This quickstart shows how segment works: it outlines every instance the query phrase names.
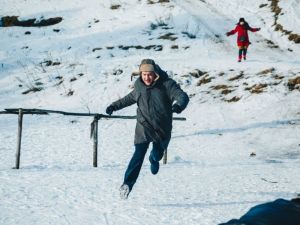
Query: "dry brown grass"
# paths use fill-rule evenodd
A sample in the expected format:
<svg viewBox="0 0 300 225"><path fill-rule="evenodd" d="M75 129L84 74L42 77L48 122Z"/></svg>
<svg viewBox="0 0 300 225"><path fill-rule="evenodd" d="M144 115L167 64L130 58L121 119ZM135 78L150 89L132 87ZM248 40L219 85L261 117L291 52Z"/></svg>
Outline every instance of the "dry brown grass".
<svg viewBox="0 0 300 225"><path fill-rule="evenodd" d="M261 71L256 74L258 75L266 75L275 71L275 68L271 67L273 68L266 69Z"/></svg>
<svg viewBox="0 0 300 225"><path fill-rule="evenodd" d="M289 40L294 42L296 43L300 43L300 35L295 33L292 33L292 31L289 31L285 29L284 28L282 25L277 22L279 16L282 11L282 10L279 6L279 0L271 0L271 10L274 14L274 24L275 28L274 29L275 31L279 31L287 35Z"/></svg>
<svg viewBox="0 0 300 225"><path fill-rule="evenodd" d="M262 8L268 5L269 4L262 4L258 7L261 8Z"/></svg>
<svg viewBox="0 0 300 225"><path fill-rule="evenodd" d="M229 89L225 89L221 91L221 94L226 95L234 91Z"/></svg>
<svg viewBox="0 0 300 225"><path fill-rule="evenodd" d="M213 78L206 76L204 77L200 80L197 82L197 86L200 86L207 83L211 82L211 81Z"/></svg>
<svg viewBox="0 0 300 225"><path fill-rule="evenodd" d="M18 16L5 16L1 18L0 18L3 24L2 26L5 27L14 26L31 27L35 27L50 26L61 22L64 19L61 17L55 17L47 19L43 19L39 21L38 22L35 18L26 20L20 20L19 21Z"/></svg>
<svg viewBox="0 0 300 225"><path fill-rule="evenodd" d="M215 90L218 90L227 89L230 87L226 85L217 85L215 86L210 87Z"/></svg>
<svg viewBox="0 0 300 225"><path fill-rule="evenodd" d="M165 34L157 38L160 39L174 41L178 38L173 36L176 34L172 33L169 33Z"/></svg>
<svg viewBox="0 0 300 225"><path fill-rule="evenodd" d="M296 89L299 90L300 90L300 76L292 79L289 79L288 84L287 83L289 90L291 90L291 91Z"/></svg>
<svg viewBox="0 0 300 225"><path fill-rule="evenodd" d="M229 102L236 102L240 100L241 98L242 97L235 96L233 98L226 100L225 98L224 101Z"/></svg>
<svg viewBox="0 0 300 225"><path fill-rule="evenodd" d="M232 86L222 85L218 85L210 87L214 90L218 90L222 91L220 92L222 95L226 95L234 91L230 89L231 87Z"/></svg>
<svg viewBox="0 0 300 225"><path fill-rule="evenodd" d="M291 41L293 41L298 44L299 42L300 44L300 35L292 33L292 34L289 35L288 39Z"/></svg>
<svg viewBox="0 0 300 225"><path fill-rule="evenodd" d="M171 1L169 0L160 0L156 1L156 2L152 0L148 0L147 3L150 4L163 3L168 3Z"/></svg>
<svg viewBox="0 0 300 225"><path fill-rule="evenodd" d="M250 87L244 89L247 90L254 94L258 94L264 92L264 89L269 85L265 84L256 84Z"/></svg>
<svg viewBox="0 0 300 225"><path fill-rule="evenodd" d="M279 80L283 79L284 77L285 76L281 76L277 74L274 76L273 77L274 79Z"/></svg>
<svg viewBox="0 0 300 225"><path fill-rule="evenodd" d="M230 81L232 81L240 79L244 76L244 72L242 71L241 70L240 74L235 76L228 79Z"/></svg>
<svg viewBox="0 0 300 225"><path fill-rule="evenodd" d="M33 93L38 92L44 89L41 87L33 87L21 93L25 95L26 94L33 92Z"/></svg>
<svg viewBox="0 0 300 225"><path fill-rule="evenodd" d="M92 51L94 52L99 50L103 50L102 49L101 47L97 48L94 48Z"/></svg>
<svg viewBox="0 0 300 225"><path fill-rule="evenodd" d="M122 6L118 4L113 4L115 5L111 5L110 8L111 10L115 10L120 8Z"/></svg>
<svg viewBox="0 0 300 225"><path fill-rule="evenodd" d="M192 77L199 78L202 76L207 74L207 72L199 70L200 69L196 69L194 70L188 74L192 76Z"/></svg>

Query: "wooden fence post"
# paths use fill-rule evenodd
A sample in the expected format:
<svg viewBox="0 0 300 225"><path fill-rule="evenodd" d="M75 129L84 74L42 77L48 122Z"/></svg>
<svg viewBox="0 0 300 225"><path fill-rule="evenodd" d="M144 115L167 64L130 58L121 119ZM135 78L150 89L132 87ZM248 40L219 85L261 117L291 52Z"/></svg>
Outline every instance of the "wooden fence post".
<svg viewBox="0 0 300 225"><path fill-rule="evenodd" d="M94 118L94 122L93 120L94 125L93 130L94 128L93 133L93 166L96 167L97 167L98 150L98 120L95 116Z"/></svg>
<svg viewBox="0 0 300 225"><path fill-rule="evenodd" d="M21 146L22 130L23 115L23 111L20 107L18 117L18 140L17 144L16 159L15 169L19 169L20 165Z"/></svg>
<svg viewBox="0 0 300 225"><path fill-rule="evenodd" d="M167 149L165 149L163 157L163 164L167 164Z"/></svg>
<svg viewBox="0 0 300 225"><path fill-rule="evenodd" d="M12 108L10 109L5 109L5 111L0 111L0 114L18 114L18 139L16 155L16 160L14 169L19 169L20 167L21 144L22 132L23 115L25 114L29 114L48 115L51 113L56 113L65 115L70 116L94 116L94 119L91 125L91 139L93 136L93 166L97 168L98 152L98 121L100 118L123 119L136 119L136 116L115 116L99 114L83 113L69 112L52 110L42 109L37 109L33 108L33 109ZM167 164L167 149L165 149L163 159L163 164ZM187 118L178 117L174 117L173 120L185 121L186 119Z"/></svg>

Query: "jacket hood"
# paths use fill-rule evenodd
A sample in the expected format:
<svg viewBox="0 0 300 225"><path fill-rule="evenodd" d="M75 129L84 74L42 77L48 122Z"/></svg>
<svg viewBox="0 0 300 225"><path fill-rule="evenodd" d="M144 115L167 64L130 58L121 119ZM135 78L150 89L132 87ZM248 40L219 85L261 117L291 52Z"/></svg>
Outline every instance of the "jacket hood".
<svg viewBox="0 0 300 225"><path fill-rule="evenodd" d="M141 68L149 68L153 69L157 77L154 82L150 87L152 87L158 83L158 82L162 82L168 79L169 77L167 73L163 70L162 70L158 64L156 64L154 60L150 59L143 59L139 67L140 77L136 80L135 84L135 88L137 86L144 85L144 84L141 78L141 72L142 74Z"/></svg>
<svg viewBox="0 0 300 225"><path fill-rule="evenodd" d="M238 26L243 27L248 30L250 29L250 28L249 24L245 21L243 25L242 25L239 23L235 24Z"/></svg>

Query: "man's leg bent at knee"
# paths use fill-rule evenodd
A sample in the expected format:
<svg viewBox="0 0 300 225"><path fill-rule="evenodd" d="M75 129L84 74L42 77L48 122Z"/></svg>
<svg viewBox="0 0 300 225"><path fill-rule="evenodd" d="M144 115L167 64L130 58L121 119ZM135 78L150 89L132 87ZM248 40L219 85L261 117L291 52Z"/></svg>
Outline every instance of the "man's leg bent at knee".
<svg viewBox="0 0 300 225"><path fill-rule="evenodd" d="M150 168L153 175L157 174L159 170L159 162L162 158L164 153L164 149L161 144L162 143L157 142L153 142L153 147L149 157L149 160L151 164L151 166Z"/></svg>

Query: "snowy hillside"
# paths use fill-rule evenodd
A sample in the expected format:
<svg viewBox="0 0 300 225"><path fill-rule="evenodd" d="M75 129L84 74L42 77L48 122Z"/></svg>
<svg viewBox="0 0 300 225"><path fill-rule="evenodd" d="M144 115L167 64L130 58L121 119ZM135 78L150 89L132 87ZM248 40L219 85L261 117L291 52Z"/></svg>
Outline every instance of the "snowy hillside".
<svg viewBox="0 0 300 225"><path fill-rule="evenodd" d="M90 124L93 118L71 117L56 115L43 116L24 115L21 170L13 170L17 135L17 116L0 114L0 225L22 224L138 224L188 224L215 225L241 216L252 206L279 198L290 199L300 192L299 174L300 156L300 46L299 41L300 29L299 0L279 1L255 0L251 1L241 0L221 1L217 0L72 0L50 0L46 1L28 0L3 0L0 10L0 18L18 16L18 21L28 21L35 18L35 24L47 19L61 17L63 21L51 26L5 26L2 19L0 30L0 112L7 108L38 108L89 113L103 113L109 104L130 92L140 61L144 58L153 58L190 95L190 102L186 110L178 116L187 117L186 122L174 121L173 136L168 151L168 164L162 166L158 175L153 176L149 168L150 164L146 158L139 178L127 202L120 200L118 190L122 183L125 170L133 152L134 120L104 119L99 121L99 149L98 168L92 168L92 141L90 137ZM261 27L259 32L249 33L251 44L249 48L247 61L237 62L236 36L226 37L226 33L234 28L240 17L244 17L252 27ZM136 105L117 112L113 115L135 115Z"/></svg>

